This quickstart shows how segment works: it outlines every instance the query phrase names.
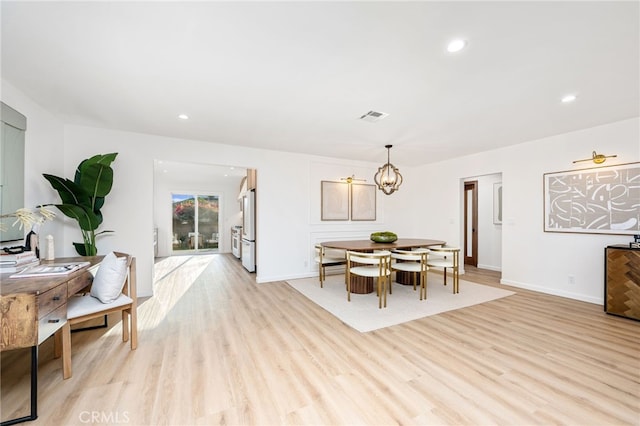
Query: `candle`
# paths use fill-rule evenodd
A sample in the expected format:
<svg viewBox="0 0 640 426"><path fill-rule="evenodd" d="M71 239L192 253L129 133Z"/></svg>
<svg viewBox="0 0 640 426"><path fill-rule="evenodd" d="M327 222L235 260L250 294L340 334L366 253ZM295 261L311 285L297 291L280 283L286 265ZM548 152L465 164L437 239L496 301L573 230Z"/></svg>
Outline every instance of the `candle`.
<svg viewBox="0 0 640 426"><path fill-rule="evenodd" d="M46 238L46 250L47 248L46 256L46 260L54 260L55 258L54 243L54 239L52 235L47 235Z"/></svg>

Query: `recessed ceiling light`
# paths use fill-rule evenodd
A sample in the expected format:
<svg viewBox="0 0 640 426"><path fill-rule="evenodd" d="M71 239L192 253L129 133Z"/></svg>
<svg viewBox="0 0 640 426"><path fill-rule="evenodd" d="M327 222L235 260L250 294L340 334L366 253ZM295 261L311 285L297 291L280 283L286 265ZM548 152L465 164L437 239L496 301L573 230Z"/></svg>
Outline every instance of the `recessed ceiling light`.
<svg viewBox="0 0 640 426"><path fill-rule="evenodd" d="M178 118L182 120L188 120L189 118L189 116L185 114L182 114L178 115Z"/></svg>
<svg viewBox="0 0 640 426"><path fill-rule="evenodd" d="M570 103L575 101L577 97L575 96L577 95L570 94L569 95L565 95L561 100L562 103Z"/></svg>
<svg viewBox="0 0 640 426"><path fill-rule="evenodd" d="M455 39L457 40L452 40L447 46L447 50L449 53L453 53L461 51L466 45L467 43L465 40L461 39Z"/></svg>

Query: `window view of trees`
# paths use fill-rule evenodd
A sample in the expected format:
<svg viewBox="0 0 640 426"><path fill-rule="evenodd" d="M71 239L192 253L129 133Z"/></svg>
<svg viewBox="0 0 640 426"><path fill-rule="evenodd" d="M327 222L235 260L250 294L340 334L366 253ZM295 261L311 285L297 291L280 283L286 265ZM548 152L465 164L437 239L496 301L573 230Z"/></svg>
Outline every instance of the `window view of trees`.
<svg viewBox="0 0 640 426"><path fill-rule="evenodd" d="M214 196L187 194L172 194L173 224L173 250L198 250L217 249L219 246L219 232L218 228L219 216L219 196Z"/></svg>

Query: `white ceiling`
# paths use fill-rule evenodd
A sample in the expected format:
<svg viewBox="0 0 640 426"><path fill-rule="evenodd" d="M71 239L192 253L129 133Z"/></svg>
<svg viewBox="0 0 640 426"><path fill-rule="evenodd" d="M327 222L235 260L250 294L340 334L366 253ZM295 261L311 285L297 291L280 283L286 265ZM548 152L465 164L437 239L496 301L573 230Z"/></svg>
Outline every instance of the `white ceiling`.
<svg viewBox="0 0 640 426"><path fill-rule="evenodd" d="M397 166L422 164L639 116L640 12L638 2L126 2L1 2L2 78L68 123L101 127L205 141L376 162L386 160L385 144L394 144L390 157ZM468 48L457 54L446 53L446 43L457 36L468 40ZM391 114L376 124L357 119L371 109ZM566 93L577 93L578 100L570 105L558 102ZM181 112L192 117L187 122L176 118ZM587 156L595 147L584 147Z"/></svg>

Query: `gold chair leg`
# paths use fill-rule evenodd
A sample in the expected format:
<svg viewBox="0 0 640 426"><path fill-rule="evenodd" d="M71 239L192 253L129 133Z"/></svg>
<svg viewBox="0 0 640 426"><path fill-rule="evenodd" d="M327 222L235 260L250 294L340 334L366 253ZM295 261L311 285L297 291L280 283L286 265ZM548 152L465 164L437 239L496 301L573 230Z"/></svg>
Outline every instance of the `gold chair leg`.
<svg viewBox="0 0 640 426"><path fill-rule="evenodd" d="M454 294L460 293L459 292L459 273L458 268L453 268L453 282L454 280L453 286L453 290Z"/></svg>
<svg viewBox="0 0 640 426"><path fill-rule="evenodd" d="M390 285L388 282L390 275L384 276L382 288L383 287L382 292L383 290L384 303L383 305L386 309L387 303L387 290L388 286L390 289Z"/></svg>
<svg viewBox="0 0 640 426"><path fill-rule="evenodd" d="M424 295L425 301L427 298L428 278L428 270L424 272Z"/></svg>

